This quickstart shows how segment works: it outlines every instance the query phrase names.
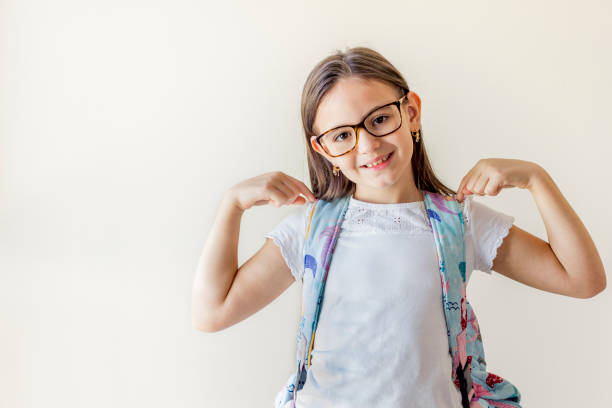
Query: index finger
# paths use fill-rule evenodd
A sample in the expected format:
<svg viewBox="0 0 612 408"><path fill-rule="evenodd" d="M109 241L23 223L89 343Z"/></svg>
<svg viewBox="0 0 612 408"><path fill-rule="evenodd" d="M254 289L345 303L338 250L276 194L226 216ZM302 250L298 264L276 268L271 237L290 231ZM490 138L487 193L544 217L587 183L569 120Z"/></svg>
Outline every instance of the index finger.
<svg viewBox="0 0 612 408"><path fill-rule="evenodd" d="M471 177L474 170L473 166L464 176L460 182L459 186L457 190L457 195L461 194L463 197L463 190L467 184Z"/></svg>
<svg viewBox="0 0 612 408"><path fill-rule="evenodd" d="M297 179L290 176L288 176L290 182L295 186L305 195L303 196L310 198L313 202L317 199L314 195L306 185L301 181Z"/></svg>

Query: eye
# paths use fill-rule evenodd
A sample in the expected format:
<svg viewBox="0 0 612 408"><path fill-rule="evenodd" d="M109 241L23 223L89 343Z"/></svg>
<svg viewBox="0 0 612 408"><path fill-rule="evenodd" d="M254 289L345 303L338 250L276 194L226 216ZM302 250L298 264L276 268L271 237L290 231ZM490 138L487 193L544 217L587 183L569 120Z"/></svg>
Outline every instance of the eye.
<svg viewBox="0 0 612 408"><path fill-rule="evenodd" d="M346 132L344 132L338 135L334 138L334 141L341 141L345 140L340 137L343 135L347 135L348 137L348 133ZM341 138L340 140L337 139Z"/></svg>
<svg viewBox="0 0 612 408"><path fill-rule="evenodd" d="M381 124L385 122L388 117L389 116L383 115L376 117L373 121L373 123L377 125L377 124ZM384 118L386 120L379 121L380 118Z"/></svg>

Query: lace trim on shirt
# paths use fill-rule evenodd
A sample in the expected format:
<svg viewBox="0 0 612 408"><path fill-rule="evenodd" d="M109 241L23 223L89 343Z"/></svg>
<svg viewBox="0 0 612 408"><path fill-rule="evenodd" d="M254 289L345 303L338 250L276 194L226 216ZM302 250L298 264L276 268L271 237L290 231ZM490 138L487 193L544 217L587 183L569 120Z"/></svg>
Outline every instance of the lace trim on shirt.
<svg viewBox="0 0 612 408"><path fill-rule="evenodd" d="M345 215L345 219L342 224L342 228L345 232L350 234L395 233L431 233L431 226L427 217L425 205L423 201L406 203L388 204L383 204L369 203L351 199ZM470 202L472 197L468 196L464 201L460 203L464 219L466 236L470 232L468 227L469 221Z"/></svg>
<svg viewBox="0 0 612 408"><path fill-rule="evenodd" d="M513 217L507 216L509 217L505 217L499 227L500 233L497 234L497 237L493 245L489 247L490 249L486 259L487 269L488 274L492 270L493 262L497 255L498 249L501 245L504 239L509 233L509 231L514 221Z"/></svg>
<svg viewBox="0 0 612 408"><path fill-rule="evenodd" d="M284 237L280 237L274 233L268 233L263 237L271 238L276 245L280 248L282 256L285 260L285 261L291 272L297 282L301 282L303 274L303 268L298 267L298 265L293 265L292 262L293 258L292 254L289 249L285 247L285 242L292 242Z"/></svg>

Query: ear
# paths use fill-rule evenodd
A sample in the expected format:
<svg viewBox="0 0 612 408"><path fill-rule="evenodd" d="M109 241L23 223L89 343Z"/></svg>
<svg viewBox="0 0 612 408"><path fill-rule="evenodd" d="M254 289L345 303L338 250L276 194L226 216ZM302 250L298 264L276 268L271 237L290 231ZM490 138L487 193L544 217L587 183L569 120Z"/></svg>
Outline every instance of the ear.
<svg viewBox="0 0 612 408"><path fill-rule="evenodd" d="M419 95L415 92L414 91L410 91L408 97L409 99L413 99L418 107L419 113L421 109L421 99Z"/></svg>
<svg viewBox="0 0 612 408"><path fill-rule="evenodd" d="M333 165L332 158L329 156L327 154L316 142L316 136L311 136L310 138L310 142L313 149L326 159L329 163Z"/></svg>
<svg viewBox="0 0 612 408"><path fill-rule="evenodd" d="M310 138L310 143L314 150L319 153L325 156L327 155L325 153L316 142L316 136L312 135Z"/></svg>
<svg viewBox="0 0 612 408"><path fill-rule="evenodd" d="M421 99L418 94L414 91L410 91L407 98L409 102L405 104L408 117L411 118L410 122L416 121L419 128L420 126Z"/></svg>

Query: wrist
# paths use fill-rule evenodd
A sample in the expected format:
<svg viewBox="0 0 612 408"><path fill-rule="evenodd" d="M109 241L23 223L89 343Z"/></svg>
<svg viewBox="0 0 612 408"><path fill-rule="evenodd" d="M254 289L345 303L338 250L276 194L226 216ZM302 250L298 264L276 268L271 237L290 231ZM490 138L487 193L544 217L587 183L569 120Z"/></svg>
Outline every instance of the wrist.
<svg viewBox="0 0 612 408"><path fill-rule="evenodd" d="M547 181L548 177L549 177L545 169L536 163L533 163L534 167L529 180L528 184L526 188L531 192L536 188Z"/></svg>
<svg viewBox="0 0 612 408"><path fill-rule="evenodd" d="M228 189L230 190L227 190L223 197L222 202L225 206L229 207L234 211L240 214L242 214L245 210L241 207L236 195L232 189Z"/></svg>

